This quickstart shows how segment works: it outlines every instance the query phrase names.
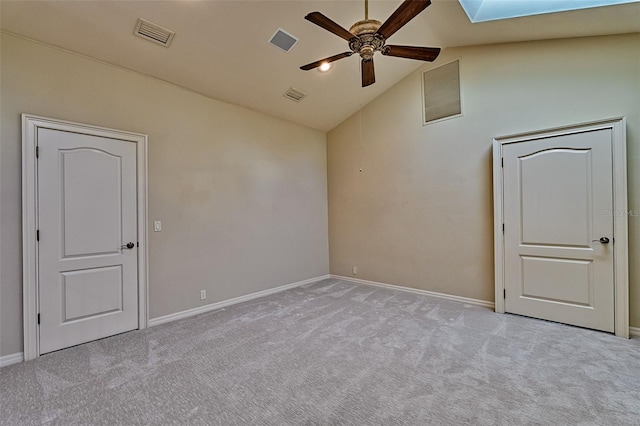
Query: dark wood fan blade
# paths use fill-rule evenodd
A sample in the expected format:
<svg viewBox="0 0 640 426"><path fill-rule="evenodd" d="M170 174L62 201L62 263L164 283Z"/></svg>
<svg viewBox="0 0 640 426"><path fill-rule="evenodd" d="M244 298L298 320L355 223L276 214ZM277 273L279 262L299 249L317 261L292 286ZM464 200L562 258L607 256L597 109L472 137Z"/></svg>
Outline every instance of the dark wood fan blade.
<svg viewBox="0 0 640 426"><path fill-rule="evenodd" d="M383 24L378 30L377 34L382 35L385 39L388 38L422 11L431 4L431 0L405 0Z"/></svg>
<svg viewBox="0 0 640 426"><path fill-rule="evenodd" d="M431 62L437 58L441 50L440 48L410 46L387 45L380 51L383 55L406 58Z"/></svg>
<svg viewBox="0 0 640 426"><path fill-rule="evenodd" d="M368 60L362 60L362 87L365 87L375 83L375 74L373 58Z"/></svg>
<svg viewBox="0 0 640 426"><path fill-rule="evenodd" d="M348 41L356 37L344 28L319 12L311 12L305 16L305 19L342 38Z"/></svg>
<svg viewBox="0 0 640 426"><path fill-rule="evenodd" d="M317 61L300 67L300 69L305 70L310 70L318 67L324 63L329 63L350 56L354 53L350 51L351 52L346 52L339 54L323 59Z"/></svg>

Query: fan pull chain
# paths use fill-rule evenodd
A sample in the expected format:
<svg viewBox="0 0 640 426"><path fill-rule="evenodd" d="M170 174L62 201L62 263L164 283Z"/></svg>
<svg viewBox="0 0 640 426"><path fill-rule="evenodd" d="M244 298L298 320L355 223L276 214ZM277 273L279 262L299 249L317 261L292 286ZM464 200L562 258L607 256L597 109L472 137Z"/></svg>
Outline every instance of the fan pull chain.
<svg viewBox="0 0 640 426"><path fill-rule="evenodd" d="M359 172L363 171L362 165L362 161L363 153L364 149L362 143L362 104L360 104L359 109L359 135L358 142L360 149L360 153L359 164L360 162Z"/></svg>

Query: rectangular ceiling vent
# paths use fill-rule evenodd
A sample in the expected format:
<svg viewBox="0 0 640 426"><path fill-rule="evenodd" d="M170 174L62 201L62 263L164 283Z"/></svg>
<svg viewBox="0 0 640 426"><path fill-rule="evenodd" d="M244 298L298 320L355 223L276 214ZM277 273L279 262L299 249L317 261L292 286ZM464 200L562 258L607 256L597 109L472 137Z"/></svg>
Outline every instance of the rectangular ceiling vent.
<svg viewBox="0 0 640 426"><path fill-rule="evenodd" d="M269 43L278 48L288 53L293 47L297 43L298 39L280 28L274 33L274 34L269 41Z"/></svg>
<svg viewBox="0 0 640 426"><path fill-rule="evenodd" d="M285 92L283 96L287 98L296 102L298 102L308 95L304 92L292 87Z"/></svg>
<svg viewBox="0 0 640 426"><path fill-rule="evenodd" d="M134 34L145 39L162 45L168 47L175 36L174 32L158 25L140 18L139 18L135 27Z"/></svg>

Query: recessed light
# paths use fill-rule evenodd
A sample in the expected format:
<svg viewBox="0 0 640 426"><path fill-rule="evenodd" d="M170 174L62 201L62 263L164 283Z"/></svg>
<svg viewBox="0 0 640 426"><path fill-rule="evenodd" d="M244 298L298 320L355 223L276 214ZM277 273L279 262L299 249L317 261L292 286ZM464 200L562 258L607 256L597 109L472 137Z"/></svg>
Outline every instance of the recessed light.
<svg viewBox="0 0 640 426"><path fill-rule="evenodd" d="M327 62L323 62L318 69L318 71L322 72L326 72L330 70L332 66L332 64Z"/></svg>

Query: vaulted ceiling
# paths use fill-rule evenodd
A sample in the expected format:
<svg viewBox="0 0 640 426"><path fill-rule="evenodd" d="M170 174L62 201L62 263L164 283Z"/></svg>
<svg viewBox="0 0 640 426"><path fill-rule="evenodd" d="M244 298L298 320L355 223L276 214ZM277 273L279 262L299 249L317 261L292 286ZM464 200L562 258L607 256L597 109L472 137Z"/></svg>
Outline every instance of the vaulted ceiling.
<svg viewBox="0 0 640 426"><path fill-rule="evenodd" d="M419 61L375 55L376 83L366 88L361 88L359 59L355 56L341 60L327 73L299 70L301 65L348 50L344 40L304 20L306 13L318 10L347 29L354 23L364 18L364 1L322 1L308 0L286 1L203 1L193 0L159 1L19 1L1 0L0 5L2 30L72 51L164 80L210 97L260 111L320 130L329 130L423 64ZM430 46L445 48L460 46L636 32L640 32L640 3L627 4L513 19L472 24L456 0L432 0L432 5L390 38L389 43ZM170 47L166 48L134 36L133 31L139 17L175 31L176 35ZM368 17L383 21L399 6L400 0L370 0ZM288 54L267 42L279 27L300 39ZM282 96L292 86L309 94L306 98L296 103Z"/></svg>

